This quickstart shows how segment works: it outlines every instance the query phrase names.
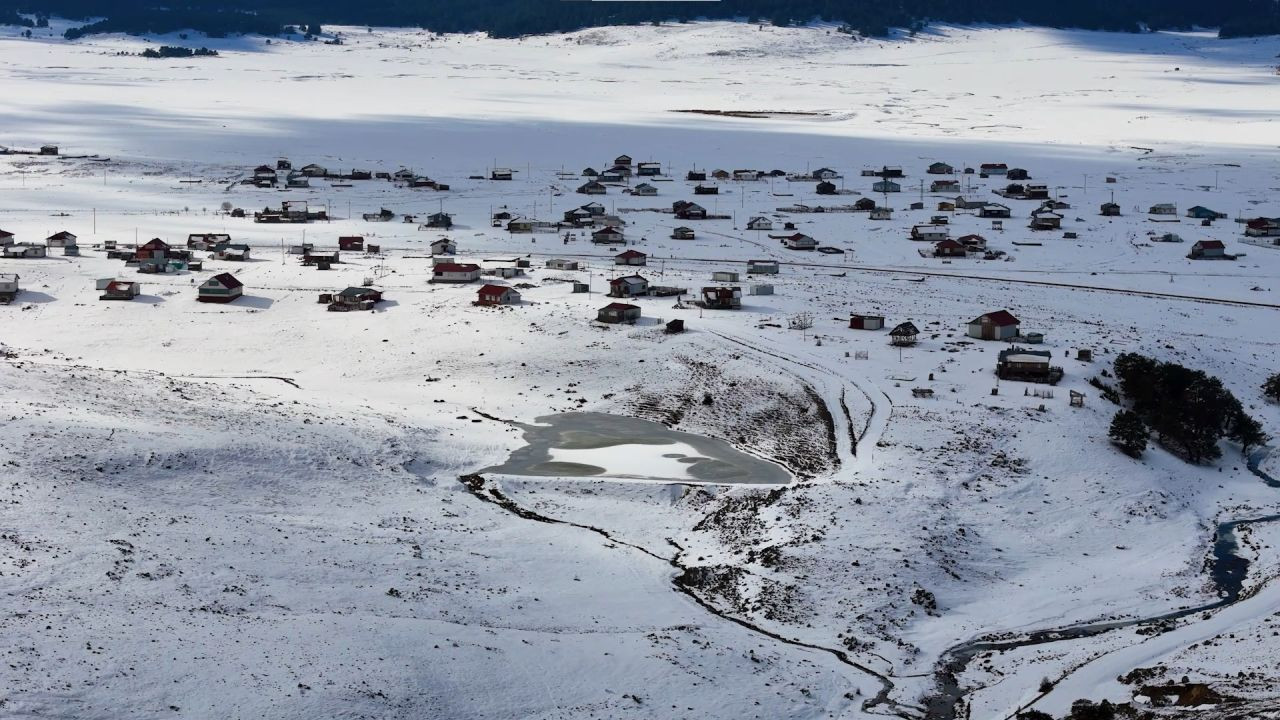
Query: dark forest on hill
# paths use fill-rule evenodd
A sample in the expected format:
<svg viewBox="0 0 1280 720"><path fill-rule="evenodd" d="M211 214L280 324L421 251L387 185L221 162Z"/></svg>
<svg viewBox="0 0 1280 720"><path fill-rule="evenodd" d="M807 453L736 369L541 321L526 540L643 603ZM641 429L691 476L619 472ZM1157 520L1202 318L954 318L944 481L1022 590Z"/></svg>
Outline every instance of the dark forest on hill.
<svg viewBox="0 0 1280 720"><path fill-rule="evenodd" d="M700 19L738 19L782 25L819 20L841 23L862 34L882 37L892 28L918 28L929 22L1003 24L1021 22L1042 26L1130 32L1216 26L1223 38L1280 34L1280 0L1054 0L970 0L961 4L948 0L722 0L718 2L590 2L579 0L367 0L170 0L0 0L0 23L30 25L38 21L22 15L66 17L86 21L66 33L70 39L101 32L160 33L191 28L215 36L245 33L277 34L289 27L318 30L327 24L421 27L436 32L484 31L499 38L567 31L586 27Z"/></svg>

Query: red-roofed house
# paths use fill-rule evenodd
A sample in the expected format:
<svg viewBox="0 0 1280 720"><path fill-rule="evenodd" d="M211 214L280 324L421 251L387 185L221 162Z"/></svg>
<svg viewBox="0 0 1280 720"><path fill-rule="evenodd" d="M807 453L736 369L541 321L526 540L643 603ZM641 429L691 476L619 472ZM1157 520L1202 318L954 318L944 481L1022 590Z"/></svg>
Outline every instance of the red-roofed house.
<svg viewBox="0 0 1280 720"><path fill-rule="evenodd" d="M490 284L486 284L478 290L478 298L475 304L482 305L500 305L515 304L520 302L520 295L517 291L510 287Z"/></svg>
<svg viewBox="0 0 1280 720"><path fill-rule="evenodd" d="M935 243L933 253L934 257L965 257L967 253L967 247L957 240L948 238L939 242Z"/></svg>
<svg viewBox="0 0 1280 720"><path fill-rule="evenodd" d="M616 255L614 261L616 265L641 266L645 266L647 262L647 254L633 249L622 252Z"/></svg>
<svg viewBox="0 0 1280 720"><path fill-rule="evenodd" d="M339 249L342 251L363 251L364 247L364 238L361 236L343 236L338 238Z"/></svg>
<svg viewBox="0 0 1280 720"><path fill-rule="evenodd" d="M1019 333L1019 320L1006 310L1001 310L982 315L969 322L967 332L968 336L978 339L991 340L1000 340L1017 337Z"/></svg>
<svg viewBox="0 0 1280 720"><path fill-rule="evenodd" d="M165 259L170 248L170 246L162 240L158 238L154 238L138 247L135 253L135 258L139 260L153 259L157 260L161 260Z"/></svg>
<svg viewBox="0 0 1280 720"><path fill-rule="evenodd" d="M439 263L434 266L432 282L467 283L480 279L481 268L477 265L469 263Z"/></svg>
<svg viewBox="0 0 1280 720"><path fill-rule="evenodd" d="M1222 258L1225 256L1225 246L1223 242L1216 240L1200 240L1193 244L1187 257L1191 259Z"/></svg>

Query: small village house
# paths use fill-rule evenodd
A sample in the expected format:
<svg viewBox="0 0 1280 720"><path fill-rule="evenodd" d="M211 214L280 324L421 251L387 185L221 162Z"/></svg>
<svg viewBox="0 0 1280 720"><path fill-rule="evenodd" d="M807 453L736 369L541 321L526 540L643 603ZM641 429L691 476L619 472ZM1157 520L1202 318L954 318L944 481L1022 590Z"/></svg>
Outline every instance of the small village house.
<svg viewBox="0 0 1280 720"><path fill-rule="evenodd" d="M579 270L579 261L560 258L553 258L546 261L545 266L549 269L568 271L575 271Z"/></svg>
<svg viewBox="0 0 1280 720"><path fill-rule="evenodd" d="M747 260L747 274L779 274L779 263L774 260Z"/></svg>
<svg viewBox="0 0 1280 720"><path fill-rule="evenodd" d="M975 234L968 234L955 239L969 250L976 250L978 251L985 250L987 246L987 241L983 236Z"/></svg>
<svg viewBox="0 0 1280 720"><path fill-rule="evenodd" d="M1004 163L982 163L979 168L979 173L982 175L1006 175L1008 171L1008 166Z"/></svg>
<svg viewBox="0 0 1280 720"><path fill-rule="evenodd" d="M513 171L508 168L494 168L490 174L490 180L501 181L510 181L513 177Z"/></svg>
<svg viewBox="0 0 1280 720"><path fill-rule="evenodd" d="M1006 310L1000 310L982 315L970 321L967 328L967 335L972 338L986 340L1006 340L1018 337L1020 321Z"/></svg>
<svg viewBox="0 0 1280 720"><path fill-rule="evenodd" d="M686 178L687 181L699 182L703 182L707 180L707 172L692 170L687 173Z"/></svg>
<svg viewBox="0 0 1280 720"><path fill-rule="evenodd" d="M649 284L647 280L639 275L630 275L614 278L609 281L610 288L608 294L613 297L624 298L634 297L648 294Z"/></svg>
<svg viewBox="0 0 1280 720"><path fill-rule="evenodd" d="M215 259L230 261L245 262L249 260L251 251L249 245L225 242L217 244L213 249L213 255Z"/></svg>
<svg viewBox="0 0 1280 720"><path fill-rule="evenodd" d="M895 346L910 346L916 344L919 332L918 328L911 322L903 322L891 330L889 334L891 344Z"/></svg>
<svg viewBox="0 0 1280 720"><path fill-rule="evenodd" d="M20 291L20 275L11 273L0 273L0 303L8 304L12 302Z"/></svg>
<svg viewBox="0 0 1280 720"><path fill-rule="evenodd" d="M938 175L949 175L954 173L954 168L950 165L944 162L935 162L930 164L926 170L927 174Z"/></svg>
<svg viewBox="0 0 1280 720"><path fill-rule="evenodd" d="M634 196L656 196L658 192L656 187L648 183L641 183L631 188L631 194Z"/></svg>
<svg viewBox="0 0 1280 720"><path fill-rule="evenodd" d="M39 155L50 156L55 156L59 154L59 149L57 145L47 144L39 146Z"/></svg>
<svg viewBox="0 0 1280 720"><path fill-rule="evenodd" d="M451 228L453 224L452 215L444 212L436 212L428 215L425 224L427 228L447 229Z"/></svg>
<svg viewBox="0 0 1280 720"><path fill-rule="evenodd" d="M645 266L647 263L647 254L633 249L629 249L614 256L614 265L637 266Z"/></svg>
<svg viewBox="0 0 1280 720"><path fill-rule="evenodd" d="M827 180L840 177L839 173L833 169L824 167L811 171L810 178L816 180Z"/></svg>
<svg viewBox="0 0 1280 720"><path fill-rule="evenodd" d="M1250 237L1275 237L1280 236L1280 218L1273 218L1259 217L1247 221L1244 234Z"/></svg>
<svg viewBox="0 0 1280 720"><path fill-rule="evenodd" d="M960 185L959 181L953 180L935 180L930 183L930 192L953 192L960 189Z"/></svg>
<svg viewBox="0 0 1280 720"><path fill-rule="evenodd" d="M1112 202L1102 203L1100 207L1100 215L1110 217L1116 217L1121 216L1121 208L1119 204Z"/></svg>
<svg viewBox="0 0 1280 720"><path fill-rule="evenodd" d="M718 186L700 184L694 187L693 192L696 195L715 195L719 193L719 190Z"/></svg>
<svg viewBox="0 0 1280 720"><path fill-rule="evenodd" d="M914 241L940 242L949 238L949 230L946 226L930 225L917 225L912 227L910 234L910 239Z"/></svg>
<svg viewBox="0 0 1280 720"><path fill-rule="evenodd" d="M243 292L243 285L239 280L229 273L220 273L210 278L200 285L198 289L197 300L201 302L212 303L229 303L242 296Z"/></svg>
<svg viewBox="0 0 1280 720"><path fill-rule="evenodd" d="M793 250L815 250L818 244L816 239L801 233L797 233L780 238L784 246Z"/></svg>
<svg viewBox="0 0 1280 720"><path fill-rule="evenodd" d="M872 184L872 191L880 193L896 193L901 192L901 186L899 183L889 180L882 180Z"/></svg>
<svg viewBox="0 0 1280 720"><path fill-rule="evenodd" d="M948 238L938 242L934 245L933 252L934 257L966 257L967 253L967 247L957 240Z"/></svg>
<svg viewBox="0 0 1280 720"><path fill-rule="evenodd" d="M615 302L598 309L597 318L599 322L612 324L623 323L633 323L641 317L641 308L635 305Z"/></svg>
<svg viewBox="0 0 1280 720"><path fill-rule="evenodd" d="M747 224L747 230L765 231L773 230L773 223L769 218L762 216L757 216L750 219Z"/></svg>
<svg viewBox="0 0 1280 720"><path fill-rule="evenodd" d="M520 295L514 288L490 284L486 284L478 290L476 305L488 306L516 304L520 302Z"/></svg>
<svg viewBox="0 0 1280 720"><path fill-rule="evenodd" d="M612 226L608 226L592 232L591 241L596 244L623 244L625 241L622 231Z"/></svg>
<svg viewBox="0 0 1280 720"><path fill-rule="evenodd" d="M46 238L46 243L48 247L64 247L68 245L77 245L77 236L67 231L60 231Z"/></svg>
<svg viewBox="0 0 1280 720"><path fill-rule="evenodd" d="M618 156L614 159L612 165L617 166L630 167L633 162L633 157L623 154Z"/></svg>
<svg viewBox="0 0 1280 720"><path fill-rule="evenodd" d="M364 238L361 236L342 236L338 238L339 250L348 252L359 251L363 251L364 247Z"/></svg>
<svg viewBox="0 0 1280 720"><path fill-rule="evenodd" d="M734 286L715 286L702 288L701 294L703 307L710 309L737 309L741 307L742 301L742 291L740 287Z"/></svg>
<svg viewBox="0 0 1280 720"><path fill-rule="evenodd" d="M468 263L454 263L450 262L436 264L433 269L432 283L469 283L478 280L481 274L481 269L479 265Z"/></svg>
<svg viewBox="0 0 1280 720"><path fill-rule="evenodd" d="M1011 218L1011 209L1004 205L996 203L989 204L984 204L979 208L978 213L979 217L984 218Z"/></svg>
<svg viewBox="0 0 1280 720"><path fill-rule="evenodd" d="M738 282L739 278L739 273L732 271L714 271L711 275L711 280L719 282Z"/></svg>
<svg viewBox="0 0 1280 720"><path fill-rule="evenodd" d="M0 246L11 245L14 241L15 235L11 232L0 230Z"/></svg>
<svg viewBox="0 0 1280 720"><path fill-rule="evenodd" d="M686 226L679 226L672 230L671 238L681 240L691 240L695 239L695 233L693 229Z"/></svg>
<svg viewBox="0 0 1280 720"><path fill-rule="evenodd" d="M759 180L762 174L760 171L748 169L738 169L733 171L733 179L740 181L755 181Z"/></svg>
<svg viewBox="0 0 1280 720"><path fill-rule="evenodd" d="M186 247L190 250L201 251L206 251L218 244L224 242L229 243L231 239L230 235L225 233L193 233L188 235Z"/></svg>
<svg viewBox="0 0 1280 720"><path fill-rule="evenodd" d="M1052 355L1051 351L1030 350L1018 347L1013 347L1000 351L996 371L998 377L1004 380L1012 380L1056 384L1064 375L1061 367L1051 365Z"/></svg>
<svg viewBox="0 0 1280 720"><path fill-rule="evenodd" d="M1190 208L1186 211L1186 216L1190 218L1211 220L1224 219L1228 217L1226 213L1221 213L1200 205L1197 205Z"/></svg>
<svg viewBox="0 0 1280 720"><path fill-rule="evenodd" d="M864 211L868 212L874 209L877 204L875 200L871 198L863 197L854 202L853 206L855 211Z"/></svg>
<svg viewBox="0 0 1280 720"><path fill-rule="evenodd" d="M31 243L12 243L2 247L2 257L8 259L30 259L47 257L47 246Z"/></svg>
<svg viewBox="0 0 1280 720"><path fill-rule="evenodd" d="M826 180L824 180L816 184L815 193L819 195L834 195L838 194L838 189L835 184Z"/></svg>
<svg viewBox="0 0 1280 720"><path fill-rule="evenodd" d="M154 238L137 247L134 256L136 260L161 260L165 259L170 249L169 245L159 238Z"/></svg>
<svg viewBox="0 0 1280 720"><path fill-rule="evenodd" d="M577 188L576 192L589 195L602 195L607 194L607 186L596 180L591 180Z"/></svg>
<svg viewBox="0 0 1280 720"><path fill-rule="evenodd" d="M682 220L698 220L705 219L707 215L706 209L698 204L687 201L677 201L673 203L673 210L676 218Z"/></svg>
<svg viewBox="0 0 1280 720"><path fill-rule="evenodd" d="M1161 203L1150 206L1149 210L1149 214L1154 215L1177 215L1177 208L1175 204L1171 203Z"/></svg>
<svg viewBox="0 0 1280 720"><path fill-rule="evenodd" d="M1032 230L1049 230L1060 229L1063 216L1057 213L1046 210L1042 210L1032 214L1029 226Z"/></svg>
<svg viewBox="0 0 1280 720"><path fill-rule="evenodd" d="M1191 259L1222 259L1226 257L1225 246L1223 242L1216 240L1200 240L1193 244L1187 257Z"/></svg>
<svg viewBox="0 0 1280 720"><path fill-rule="evenodd" d="M887 207L875 207L870 212L868 216L870 220L892 220L892 209Z"/></svg>
<svg viewBox="0 0 1280 720"><path fill-rule="evenodd" d="M1007 179L1024 181L1030 179L1028 171L1021 168L1009 168L1005 174Z"/></svg>
<svg viewBox="0 0 1280 720"><path fill-rule="evenodd" d="M609 183L614 184L621 183L625 180L625 175L617 169L608 169L600 173L597 178L600 183Z"/></svg>
<svg viewBox="0 0 1280 720"><path fill-rule="evenodd" d="M128 301L140 296L140 284L133 281L111 279L99 289L103 292L98 298L103 301Z"/></svg>
<svg viewBox="0 0 1280 720"><path fill-rule="evenodd" d="M850 320L849 328L860 330L881 330L884 326L884 316L856 314L852 314Z"/></svg>
<svg viewBox="0 0 1280 720"><path fill-rule="evenodd" d="M655 162L642 162L637 165L636 175L643 177L653 177L661 175L662 168L661 163Z"/></svg>
<svg viewBox="0 0 1280 720"><path fill-rule="evenodd" d="M331 301L328 305L328 310L334 312L342 312L372 310L376 304L383 300L383 292L374 288L350 286L331 296Z"/></svg>
<svg viewBox="0 0 1280 720"><path fill-rule="evenodd" d="M448 238L441 238L432 242L430 245L432 255L454 255L458 252L456 243Z"/></svg>
<svg viewBox="0 0 1280 720"><path fill-rule="evenodd" d="M328 170L322 166L313 163L303 166L300 170L301 174L307 177L324 177L328 175Z"/></svg>
<svg viewBox="0 0 1280 720"><path fill-rule="evenodd" d="M526 218L513 218L507 222L506 229L508 233L533 233L534 221Z"/></svg>

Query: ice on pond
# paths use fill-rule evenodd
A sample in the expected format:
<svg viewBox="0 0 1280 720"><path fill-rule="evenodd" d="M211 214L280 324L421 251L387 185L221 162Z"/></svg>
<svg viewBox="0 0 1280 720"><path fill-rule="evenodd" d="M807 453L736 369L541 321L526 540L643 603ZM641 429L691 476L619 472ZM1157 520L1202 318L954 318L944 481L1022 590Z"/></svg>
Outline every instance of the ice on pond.
<svg viewBox="0 0 1280 720"><path fill-rule="evenodd" d="M612 478L722 484L785 484L791 481L789 473L779 465L739 451L721 440L673 430L655 422L602 413L566 413L536 418L535 425L523 425L526 446L513 452L505 463L485 471L513 475Z"/></svg>

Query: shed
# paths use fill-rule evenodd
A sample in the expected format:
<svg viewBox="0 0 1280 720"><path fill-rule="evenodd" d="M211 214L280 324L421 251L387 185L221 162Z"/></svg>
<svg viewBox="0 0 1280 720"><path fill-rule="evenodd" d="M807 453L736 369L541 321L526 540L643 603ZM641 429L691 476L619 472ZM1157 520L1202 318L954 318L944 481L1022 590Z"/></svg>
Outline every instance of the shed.
<svg viewBox="0 0 1280 720"><path fill-rule="evenodd" d="M871 315L853 314L850 319L849 329L866 330L881 330L884 326L884 317Z"/></svg>

